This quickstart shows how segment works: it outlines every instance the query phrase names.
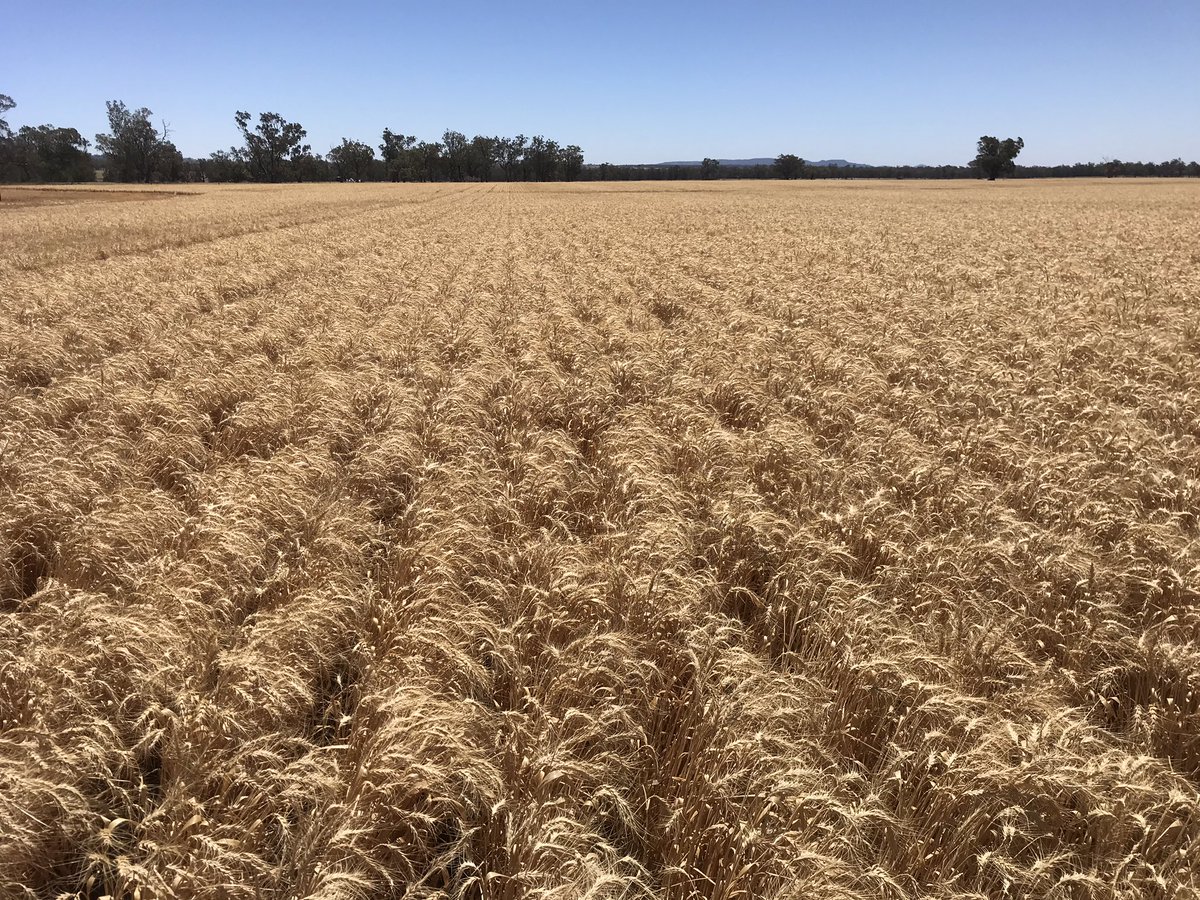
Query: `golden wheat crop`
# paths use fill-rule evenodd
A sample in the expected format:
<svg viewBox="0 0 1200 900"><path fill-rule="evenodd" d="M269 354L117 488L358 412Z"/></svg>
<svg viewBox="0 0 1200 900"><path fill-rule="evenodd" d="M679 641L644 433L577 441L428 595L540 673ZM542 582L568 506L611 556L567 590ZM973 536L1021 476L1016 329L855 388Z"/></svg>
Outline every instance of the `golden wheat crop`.
<svg viewBox="0 0 1200 900"><path fill-rule="evenodd" d="M0 208L0 897L9 898L751 898L1190 898L1200 884L1200 184L1058 183L202 187L115 204L96 191Z"/></svg>

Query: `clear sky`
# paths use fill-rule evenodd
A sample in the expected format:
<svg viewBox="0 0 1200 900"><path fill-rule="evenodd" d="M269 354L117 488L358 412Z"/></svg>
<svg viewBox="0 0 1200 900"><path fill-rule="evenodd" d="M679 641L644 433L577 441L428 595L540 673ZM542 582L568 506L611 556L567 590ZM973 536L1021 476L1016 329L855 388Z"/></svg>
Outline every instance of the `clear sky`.
<svg viewBox="0 0 1200 900"><path fill-rule="evenodd" d="M1200 158L1200 0L956 2L625 2L334 2L22 2L7 0L0 9L0 89L20 104L7 116L11 125L50 123L76 127L88 137L106 128L105 99L150 107L185 155L199 156L236 143L235 110L276 111L306 126L314 150L322 153L345 136L377 144L384 125L432 141L448 127L471 134L540 134L583 147L588 162L637 162L798 154L809 159L840 157L867 163L964 163L981 133L1025 137L1021 163Z"/></svg>

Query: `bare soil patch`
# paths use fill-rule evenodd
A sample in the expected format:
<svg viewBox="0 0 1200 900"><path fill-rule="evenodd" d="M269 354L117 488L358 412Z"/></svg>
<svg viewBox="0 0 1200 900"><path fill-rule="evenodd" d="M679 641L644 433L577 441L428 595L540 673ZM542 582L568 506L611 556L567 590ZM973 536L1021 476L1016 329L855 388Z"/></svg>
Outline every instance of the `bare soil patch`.
<svg viewBox="0 0 1200 900"><path fill-rule="evenodd" d="M113 189L65 188L22 186L0 188L0 202L5 208L80 203L112 203L163 200L192 195L190 192L164 189Z"/></svg>

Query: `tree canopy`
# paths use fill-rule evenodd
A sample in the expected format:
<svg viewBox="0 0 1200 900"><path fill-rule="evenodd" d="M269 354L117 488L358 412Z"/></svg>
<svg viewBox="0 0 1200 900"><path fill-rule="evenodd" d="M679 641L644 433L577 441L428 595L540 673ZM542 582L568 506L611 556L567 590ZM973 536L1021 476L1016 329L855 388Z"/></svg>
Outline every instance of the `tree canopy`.
<svg viewBox="0 0 1200 900"><path fill-rule="evenodd" d="M151 122L152 111L147 108L129 109L124 102L113 100L106 103L110 132L96 135L96 145L105 157L105 180L112 181L150 183L154 181L177 181L182 168L182 155L169 140L166 125L161 132Z"/></svg>
<svg viewBox="0 0 1200 900"><path fill-rule="evenodd" d="M5 119L0 117L0 182L70 182L94 180L94 162L87 152L88 142L75 128L61 128L49 124L20 127L15 134ZM0 94L0 116L14 108L16 104L9 95Z"/></svg>
<svg viewBox="0 0 1200 900"><path fill-rule="evenodd" d="M362 142L343 139L341 144L331 149L326 157L335 168L339 180L359 182L369 180L375 159L375 153L373 148Z"/></svg>
<svg viewBox="0 0 1200 900"><path fill-rule="evenodd" d="M384 164L385 177L391 181L416 181L417 173L416 161L412 152L417 143L417 136L391 132L390 128L385 128L382 135L383 141L379 146Z"/></svg>
<svg viewBox="0 0 1200 900"><path fill-rule="evenodd" d="M6 119L4 117L11 109L15 108L16 104L12 97L5 94L0 94L0 138L6 138L11 136L11 130Z"/></svg>
<svg viewBox="0 0 1200 900"><path fill-rule="evenodd" d="M786 179L795 179L803 176L805 165L805 160L794 154L787 153L779 155L774 162L774 168L778 177Z"/></svg>
<svg viewBox="0 0 1200 900"><path fill-rule="evenodd" d="M51 125L22 126L13 139L4 178L28 182L77 182L95 180L95 165L87 151L88 142L75 128L62 128Z"/></svg>
<svg viewBox="0 0 1200 900"><path fill-rule="evenodd" d="M278 183L289 176L297 176L297 169L311 152L311 145L302 143L308 132L298 123L288 121L276 112L264 112L259 115L259 122L254 128L250 129L251 113L238 110L235 114L235 121L243 137L244 146L231 151L247 166L252 180Z"/></svg>
<svg viewBox="0 0 1200 900"><path fill-rule="evenodd" d="M996 137L986 135L979 138L977 146L977 155L969 164L982 175L986 176L990 182L1001 175L1011 174L1016 170L1014 161L1025 145L1022 138L1000 140Z"/></svg>

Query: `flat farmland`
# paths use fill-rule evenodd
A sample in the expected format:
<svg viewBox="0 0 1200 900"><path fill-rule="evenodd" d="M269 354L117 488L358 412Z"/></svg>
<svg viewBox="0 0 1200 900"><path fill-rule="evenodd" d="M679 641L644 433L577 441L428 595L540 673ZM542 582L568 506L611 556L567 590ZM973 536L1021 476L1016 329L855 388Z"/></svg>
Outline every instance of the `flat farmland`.
<svg viewBox="0 0 1200 900"><path fill-rule="evenodd" d="M2 191L0 231L0 896L18 898L720 898L1196 898L1200 877L1200 184L1180 181L348 185Z"/></svg>

